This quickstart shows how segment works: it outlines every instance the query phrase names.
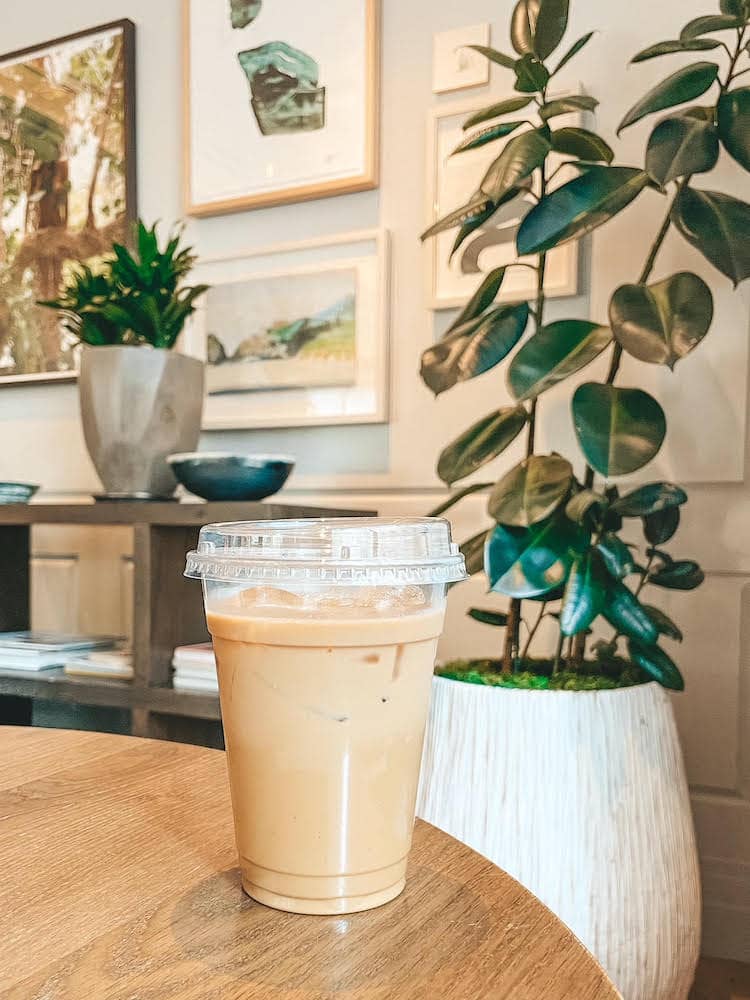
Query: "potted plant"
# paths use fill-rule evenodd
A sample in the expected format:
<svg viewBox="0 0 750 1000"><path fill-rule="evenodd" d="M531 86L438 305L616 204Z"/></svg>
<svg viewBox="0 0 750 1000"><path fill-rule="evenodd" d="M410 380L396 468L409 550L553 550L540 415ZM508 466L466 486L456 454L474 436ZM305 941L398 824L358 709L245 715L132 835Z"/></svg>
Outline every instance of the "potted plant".
<svg viewBox="0 0 750 1000"><path fill-rule="evenodd" d="M657 481L624 489L617 480L640 472L658 453L667 432L665 414L655 397L620 380L622 354L672 369L707 336L713 317L713 296L706 282L688 270L653 278L665 234L674 228L735 286L750 275L750 206L706 183L722 151L750 171L750 91L738 77L749 70L750 6L745 0L721 0L718 10L685 24L678 37L648 46L632 62L696 52L696 60L669 75L626 112L618 131L659 114L648 138L643 166L616 166L613 148L591 129L559 126L561 115L598 106L591 95L549 96L559 70L589 43L591 31L554 58L568 25L568 0L519 0L511 14L512 55L477 45L476 50L515 75L515 94L472 116L455 155L501 139L505 145L468 201L429 229L422 238L457 227L454 251L506 202L527 191L531 206L517 232L518 265L535 269L537 292L533 302L497 303L508 267L490 272L445 335L422 355L422 379L437 394L504 364L511 403L482 418L442 450L437 473L452 488L525 436L525 458L494 482L473 482L453 493L436 514L477 490L488 490L492 529L480 531L462 546L471 573L486 572L491 592L506 597L502 606L470 610L473 618L504 630L504 645L496 660L451 662L438 670L424 754L419 813L509 870L561 916L601 961L628 1000L685 1000L692 981L700 940L700 892L695 841L683 764L667 689L680 690L684 683L669 646L682 638L679 627L657 606L659 589L691 590L704 580L698 563L670 549L687 495L679 485ZM663 216L644 237L643 257L630 283L613 290L607 318L546 320L544 279L548 252L568 241L579 240L629 206L649 187L664 196ZM545 391L577 375L569 404L580 455L539 454L535 432L544 417ZM582 370L604 353L610 362L604 381L581 381ZM550 649L538 649L541 626L555 629Z"/></svg>
<svg viewBox="0 0 750 1000"><path fill-rule="evenodd" d="M161 248L155 226L150 229L138 221L135 253L117 243L98 269L82 263L75 265L56 299L38 304L60 311L62 322L82 345L79 382L82 423L87 447L108 499L164 499L172 496L177 483L165 457L171 453L195 450L199 439L203 399L204 367L201 361L172 351L187 318L194 312L196 299L206 291L207 285L187 286L183 283L196 260L190 248L180 247L180 234L172 234Z"/></svg>

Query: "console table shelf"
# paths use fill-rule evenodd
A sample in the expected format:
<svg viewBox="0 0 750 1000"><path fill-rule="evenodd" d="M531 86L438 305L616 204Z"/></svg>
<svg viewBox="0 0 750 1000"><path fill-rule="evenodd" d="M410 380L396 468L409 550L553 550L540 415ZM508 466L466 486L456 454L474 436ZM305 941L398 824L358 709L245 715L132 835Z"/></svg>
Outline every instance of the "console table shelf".
<svg viewBox="0 0 750 1000"><path fill-rule="evenodd" d="M30 628L30 534L33 524L88 525L102 529L112 525L133 527L133 636L134 678L132 682L67 676L60 668L31 673L0 669L0 721L29 721L33 698L85 705L130 709L133 735L183 739L192 736L187 720L203 720L204 726L220 720L219 699L213 694L175 690L171 685L171 660L175 646L208 641L200 585L183 577L185 553L196 546L200 526L210 522L327 516L370 515L372 511L332 509L269 503L200 503L100 502L61 504L40 502L27 505L0 505L0 632Z"/></svg>

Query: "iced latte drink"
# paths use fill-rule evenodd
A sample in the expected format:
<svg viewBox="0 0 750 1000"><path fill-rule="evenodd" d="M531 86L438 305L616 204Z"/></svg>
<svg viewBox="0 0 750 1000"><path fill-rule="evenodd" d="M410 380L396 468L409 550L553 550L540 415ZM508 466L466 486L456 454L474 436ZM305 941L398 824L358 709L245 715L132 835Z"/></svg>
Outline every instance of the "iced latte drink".
<svg viewBox="0 0 750 1000"><path fill-rule="evenodd" d="M412 834L418 777L437 641L443 625L446 584L464 576L463 561L451 541L447 522L435 519L332 519L325 520L214 525L202 530L199 550L188 557L188 574L204 579L207 617L216 655L238 851L244 889L256 900L287 911L328 914L354 912L387 903L402 891Z"/></svg>

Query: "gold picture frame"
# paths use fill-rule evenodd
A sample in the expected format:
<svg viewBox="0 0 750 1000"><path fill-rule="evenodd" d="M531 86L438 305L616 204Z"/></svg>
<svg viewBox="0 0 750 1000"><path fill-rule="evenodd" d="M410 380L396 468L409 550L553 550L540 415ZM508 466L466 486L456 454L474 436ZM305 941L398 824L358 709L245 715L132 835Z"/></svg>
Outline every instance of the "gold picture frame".
<svg viewBox="0 0 750 1000"><path fill-rule="evenodd" d="M193 173L193 138L195 130L193 103L191 99L192 81L192 65L191 14L192 4L203 0L183 0L183 104L184 146L183 165L185 214L194 217L207 217L375 189L379 182L380 125L380 42L381 0L362 0L365 37L364 121L362 159L362 169L350 175L257 191L229 197L203 198L196 194ZM287 12L286 17L292 22L294 17ZM252 31L252 25L244 30Z"/></svg>

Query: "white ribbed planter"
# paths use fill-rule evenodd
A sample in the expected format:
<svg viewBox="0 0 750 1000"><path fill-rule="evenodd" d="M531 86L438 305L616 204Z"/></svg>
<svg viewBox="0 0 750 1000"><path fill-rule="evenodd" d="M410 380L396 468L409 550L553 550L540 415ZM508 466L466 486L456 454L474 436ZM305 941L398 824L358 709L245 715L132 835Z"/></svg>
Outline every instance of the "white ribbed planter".
<svg viewBox="0 0 750 1000"><path fill-rule="evenodd" d="M486 856L531 890L572 929L601 963L626 1000L686 1000L699 954L701 901L697 852L683 761L669 696L656 684L603 692L559 692L498 689L434 678L432 709L427 728L417 814Z"/></svg>

